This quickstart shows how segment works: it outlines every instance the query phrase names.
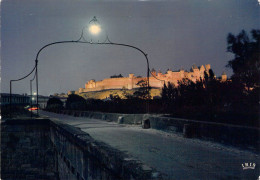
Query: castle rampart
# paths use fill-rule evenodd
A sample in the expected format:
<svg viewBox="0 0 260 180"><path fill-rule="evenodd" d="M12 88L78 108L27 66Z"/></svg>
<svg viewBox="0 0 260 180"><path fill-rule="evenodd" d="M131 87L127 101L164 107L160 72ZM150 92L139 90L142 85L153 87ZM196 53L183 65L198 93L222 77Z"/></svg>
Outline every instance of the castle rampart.
<svg viewBox="0 0 260 180"><path fill-rule="evenodd" d="M182 70L176 71L169 70L164 74L160 72L161 71L157 72L154 70L151 71L152 75L149 79L149 85L153 88L162 88L164 84L169 82L175 84L173 85L177 85L179 81L183 79L183 78L187 78L195 82L196 81L200 79L204 79L204 72L209 73L210 67L211 69L210 64L206 64L205 66L201 65L203 66L198 67L195 65L193 65L190 72ZM137 84L139 81L148 79L146 78L148 77L135 77L134 74L129 74L129 77L109 78L99 81L92 80L88 81L85 85L85 88L81 88L79 89L79 93L85 92L98 91L112 89L123 89L121 88L129 89L140 88ZM226 77L222 76L222 78L226 80Z"/></svg>

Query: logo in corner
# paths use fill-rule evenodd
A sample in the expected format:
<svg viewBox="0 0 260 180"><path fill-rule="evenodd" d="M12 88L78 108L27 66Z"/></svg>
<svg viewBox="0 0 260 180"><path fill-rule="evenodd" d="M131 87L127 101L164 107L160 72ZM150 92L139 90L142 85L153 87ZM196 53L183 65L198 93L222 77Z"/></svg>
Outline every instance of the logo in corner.
<svg viewBox="0 0 260 180"><path fill-rule="evenodd" d="M255 169L256 165L256 163L249 162L251 163L243 163L242 166L243 170L251 169Z"/></svg>

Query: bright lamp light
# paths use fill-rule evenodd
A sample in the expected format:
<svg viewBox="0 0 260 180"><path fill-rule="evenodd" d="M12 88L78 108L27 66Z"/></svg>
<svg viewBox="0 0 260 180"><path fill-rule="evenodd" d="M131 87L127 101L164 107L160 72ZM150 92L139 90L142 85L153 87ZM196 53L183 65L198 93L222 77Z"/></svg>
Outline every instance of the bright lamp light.
<svg viewBox="0 0 260 180"><path fill-rule="evenodd" d="M94 35L96 35L100 33L101 31L101 30L100 26L96 24L92 24L89 28L90 33Z"/></svg>

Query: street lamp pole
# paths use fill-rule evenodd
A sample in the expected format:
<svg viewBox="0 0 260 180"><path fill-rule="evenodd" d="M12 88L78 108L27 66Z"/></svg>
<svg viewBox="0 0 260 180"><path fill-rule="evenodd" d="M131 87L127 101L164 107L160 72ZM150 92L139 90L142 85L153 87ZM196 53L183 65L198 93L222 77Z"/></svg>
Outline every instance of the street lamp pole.
<svg viewBox="0 0 260 180"><path fill-rule="evenodd" d="M38 93L38 60L37 59L35 60L36 66L36 72L35 70L36 76L36 86L37 100L36 98L37 102L37 116L39 116L39 106L38 99L39 101L38 96L39 98Z"/></svg>
<svg viewBox="0 0 260 180"><path fill-rule="evenodd" d="M30 112L31 115L31 119L32 117L32 80L30 80L30 102L31 114Z"/></svg>
<svg viewBox="0 0 260 180"><path fill-rule="evenodd" d="M33 79L30 80L30 94L31 98L30 96L30 101L31 115L31 119L32 117L32 102L33 98L32 87L32 83L34 80L36 76L36 71L33 78Z"/></svg>
<svg viewBox="0 0 260 180"><path fill-rule="evenodd" d="M41 51L50 46L58 44L71 43L78 43L96 45L109 45L120 46L129 47L133 49L137 50L143 54L146 60L147 66L147 93L149 93L149 87L150 89L149 82L149 75L150 71L149 64L148 56L144 51L137 47L132 45L120 43L114 43L109 40L108 36L106 36L106 38L104 42L95 42L89 41L84 38L84 29L86 28L83 28L82 33L79 39L75 41L61 41L50 43L42 47L37 53L35 62L35 66L31 72L27 75L24 77L17 80L11 80L10 83L10 108L11 106L12 86L12 81L18 81L26 78L27 77L35 70L36 78L36 83L37 103L37 114L38 116L39 100L39 96L38 76L38 61ZM99 23L96 17L94 15L94 18L88 23L94 23L94 26L90 26L89 29L94 35L98 34L101 30ZM147 111L148 113L149 111L149 105Z"/></svg>

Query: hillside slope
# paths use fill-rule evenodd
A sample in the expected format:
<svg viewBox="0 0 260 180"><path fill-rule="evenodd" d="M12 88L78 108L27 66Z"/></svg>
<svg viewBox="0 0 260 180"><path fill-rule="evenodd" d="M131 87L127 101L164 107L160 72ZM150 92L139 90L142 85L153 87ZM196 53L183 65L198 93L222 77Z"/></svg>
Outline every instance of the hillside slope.
<svg viewBox="0 0 260 180"><path fill-rule="evenodd" d="M117 95L121 98L124 98L124 94L123 96L124 91L125 91L125 93L133 95L132 94L136 91L135 89L131 90L126 90L122 91L124 90L116 89L112 89L110 90L106 90L91 92L86 92L78 94L80 95L86 99L88 98L97 99L105 99L109 97L111 96L109 95L113 95L113 96ZM154 97L161 96L161 89L157 89L153 88L151 90L151 96Z"/></svg>

